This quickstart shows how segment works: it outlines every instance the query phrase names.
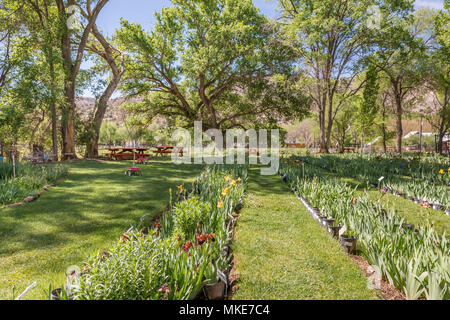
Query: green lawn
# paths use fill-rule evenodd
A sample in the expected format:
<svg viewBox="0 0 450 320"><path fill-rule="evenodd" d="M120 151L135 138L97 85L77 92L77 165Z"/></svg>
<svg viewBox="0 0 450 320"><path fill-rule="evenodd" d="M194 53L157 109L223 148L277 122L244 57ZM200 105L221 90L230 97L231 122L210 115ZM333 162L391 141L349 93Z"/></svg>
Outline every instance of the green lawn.
<svg viewBox="0 0 450 320"><path fill-rule="evenodd" d="M395 196L391 194L387 194L382 197L380 191L369 191L370 196L374 199L380 199L384 206L385 207L394 209L397 214L405 218L406 222L416 225L432 224L434 229L440 234L446 233L447 237L450 235L450 217L446 215L444 211L438 211L431 209L422 209L420 205L404 198Z"/></svg>
<svg viewBox="0 0 450 320"><path fill-rule="evenodd" d="M259 175L259 170L252 169L249 178L249 191L245 201L242 216L238 219L236 238L233 247L237 263L236 268L239 273L238 289L233 299L372 299L377 298L375 293L367 288L367 280L362 274L358 266L343 252L338 243L310 216L301 203L281 180L278 176L263 177Z"/></svg>
<svg viewBox="0 0 450 320"><path fill-rule="evenodd" d="M106 248L118 240L119 236L131 226L136 224L144 214L157 214L165 208L169 199L168 189L177 185L190 182L201 172L201 166L187 165L176 166L167 159L155 161L150 165L141 167L143 171L143 177L128 177L124 175L124 170L131 162L107 162L85 161L68 164L71 174L69 178L41 196L36 202L15 208L0 210L0 299L11 299L13 285L19 293L36 280L39 284L25 297L29 299L46 299L49 286L52 281L55 286L64 282L66 269L72 265L80 265L89 253Z"/></svg>

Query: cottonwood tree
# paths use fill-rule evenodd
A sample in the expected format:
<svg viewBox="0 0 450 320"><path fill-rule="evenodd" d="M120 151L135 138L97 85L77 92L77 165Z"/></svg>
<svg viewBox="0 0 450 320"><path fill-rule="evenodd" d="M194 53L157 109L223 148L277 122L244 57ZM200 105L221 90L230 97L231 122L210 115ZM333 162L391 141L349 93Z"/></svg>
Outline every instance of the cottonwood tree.
<svg viewBox="0 0 450 320"><path fill-rule="evenodd" d="M62 34L61 22L59 18L56 3L50 0L24 0L24 8L28 13L27 18L24 22L27 30L27 37L34 55L40 58L33 61L34 68L29 68L27 74L28 78L32 77L43 86L40 91L36 93L36 98L40 97L45 103L50 112L51 121L52 143L52 152L54 161L58 161L58 105L63 105L63 93L64 73L61 55L61 50L60 41ZM46 117L39 117L41 124ZM33 133L37 130L36 126L33 130Z"/></svg>
<svg viewBox="0 0 450 320"><path fill-rule="evenodd" d="M375 30L390 30L389 18L383 21L383 17L402 16L406 8L412 7L411 0L392 1L388 0L380 2L353 0L280 0L280 6L283 12L282 19L287 34L300 59L299 66L303 76L304 89L310 96L318 111L321 151L328 152L334 119L346 100L358 93L365 83L359 76L361 69L360 61L375 48L374 37ZM336 101L338 94L340 98Z"/></svg>
<svg viewBox="0 0 450 320"><path fill-rule="evenodd" d="M421 38L420 35L423 29L418 21L412 13L413 5L408 1L404 1L402 6L404 9L403 13L394 17L386 13L383 15L382 26L390 26L380 28L374 35L375 41L377 45L377 52L371 58L371 62L380 69L390 85L389 89L396 119L396 152L402 153L402 148L403 130L402 121L408 105L412 105L416 102L418 97L416 89L424 82L421 76L425 49L425 44L428 40Z"/></svg>
<svg viewBox="0 0 450 320"><path fill-rule="evenodd" d="M8 74L11 69L10 58L12 42L12 35L10 30L3 30L0 36L0 46L1 50L0 65L0 90L6 85L7 79Z"/></svg>
<svg viewBox="0 0 450 320"><path fill-rule="evenodd" d="M450 128L450 109L449 105L450 93L450 46L448 24L450 19L449 14L450 2L446 0L444 10L433 13L432 25L428 27L428 31L431 35L430 44L427 49L427 58L425 61L425 86L432 96L431 102L424 111L428 113L427 117L430 123L438 133L437 152L443 153L443 140Z"/></svg>
<svg viewBox="0 0 450 320"><path fill-rule="evenodd" d="M343 105L342 108L335 118L334 123L332 134L332 138L337 142L338 150L339 153L344 153L346 144L349 143L351 137L351 133L356 132L356 128L355 124L358 119L358 104L360 99L356 96L350 99L346 99L346 101Z"/></svg>
<svg viewBox="0 0 450 320"><path fill-rule="evenodd" d="M122 21L122 27L118 32L118 38L127 54L123 89L127 94L142 97L142 102L134 105L134 111L152 118L158 115L170 118L180 118L186 127L192 127L195 120L202 120L205 129L220 129L255 126L276 115L297 109L300 113L306 110L305 98L298 91L288 87L290 83L277 81L278 74L282 74L288 78L291 72L290 58L293 52L280 41L281 35L277 25L272 23L255 8L251 0L172 0L173 5L156 14L156 23L153 31L145 32L140 25Z"/></svg>
<svg viewBox="0 0 450 320"><path fill-rule="evenodd" d="M359 73L358 63L365 53L365 49L369 47L370 41L368 22L370 17L369 10L373 6L373 1L331 0L324 1L320 0L311 1L303 0L280 0L280 6L282 10L282 20L287 34L300 59L300 72L304 76L300 79L304 85L304 89L312 100L318 112L318 119L320 130L320 144L321 152L328 152L334 119L346 100L357 93L364 84L363 80L356 84ZM337 103L335 98L338 93L341 97Z"/></svg>
<svg viewBox="0 0 450 320"><path fill-rule="evenodd" d="M87 50L92 53L97 55L103 62L103 66L100 66L100 71L106 74L109 69L110 75L106 86L96 102L94 115L92 119L89 121L88 128L89 133L86 148L86 157L91 158L98 157L98 146L101 127L110 99L118 87L125 70L124 54L112 45L112 41L105 38L99 30L95 23L93 24L91 38L86 47ZM87 20L89 17L87 12L81 11Z"/></svg>
<svg viewBox="0 0 450 320"><path fill-rule="evenodd" d="M23 4L17 1L5 0L0 2L0 92L6 85L10 78L8 78L13 68L12 53L14 40L21 32L21 12L23 8Z"/></svg>
<svg viewBox="0 0 450 320"><path fill-rule="evenodd" d="M60 20L64 31L61 37L61 52L65 73L65 77L64 81L66 104L63 109L63 117L62 136L63 140L62 155L64 160L76 158L75 141L75 112L76 108L75 99L77 84L77 80L91 32L101 11L109 0L55 0L57 7ZM73 28L69 23L76 12L75 7L82 9L86 14L82 20L83 23Z"/></svg>
<svg viewBox="0 0 450 320"><path fill-rule="evenodd" d="M11 83L17 80L16 68L17 66L14 55L14 46L17 38L23 33L21 20L22 20L21 14L23 5L21 2L9 0L0 1L0 152L2 157L6 144L14 140L12 146L17 138L19 127L15 126L21 124L24 117L22 110L14 105L11 93L9 91Z"/></svg>

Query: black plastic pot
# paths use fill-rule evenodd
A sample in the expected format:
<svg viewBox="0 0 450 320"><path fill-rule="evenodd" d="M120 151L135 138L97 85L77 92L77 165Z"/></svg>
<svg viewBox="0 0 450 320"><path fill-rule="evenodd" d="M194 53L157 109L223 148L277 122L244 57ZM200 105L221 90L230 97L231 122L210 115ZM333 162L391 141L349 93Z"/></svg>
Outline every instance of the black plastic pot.
<svg viewBox="0 0 450 320"><path fill-rule="evenodd" d="M345 252L349 254L353 254L356 253L356 246L357 238L353 237L349 237L348 235L341 235L339 238L341 247L343 248Z"/></svg>
<svg viewBox="0 0 450 320"><path fill-rule="evenodd" d="M336 220L332 218L328 218L324 220L325 223L327 227L334 226L335 221Z"/></svg>
<svg viewBox="0 0 450 320"><path fill-rule="evenodd" d="M414 225L412 224L404 224L401 226L405 229L410 230L414 230Z"/></svg>
<svg viewBox="0 0 450 320"><path fill-rule="evenodd" d="M440 211L445 209L444 206L443 206L439 204L433 204L433 209L436 210Z"/></svg>
<svg viewBox="0 0 450 320"><path fill-rule="evenodd" d="M209 301L210 300L224 300L225 294L225 289L226 287L224 282L221 281L217 282L219 283L206 285L204 288L205 294Z"/></svg>
<svg viewBox="0 0 450 320"><path fill-rule="evenodd" d="M408 196L408 200L413 201L415 200L415 198L411 196Z"/></svg>
<svg viewBox="0 0 450 320"><path fill-rule="evenodd" d="M328 230L331 235L335 238L338 239L339 237L339 232L342 227L343 226L328 226Z"/></svg>
<svg viewBox="0 0 450 320"><path fill-rule="evenodd" d="M239 201L235 209L235 210L238 214L242 209L243 207L242 203L242 200L239 200Z"/></svg>
<svg viewBox="0 0 450 320"><path fill-rule="evenodd" d="M60 297L62 293L62 289L61 288L57 288L57 289L52 290L51 295L51 300L60 300Z"/></svg>

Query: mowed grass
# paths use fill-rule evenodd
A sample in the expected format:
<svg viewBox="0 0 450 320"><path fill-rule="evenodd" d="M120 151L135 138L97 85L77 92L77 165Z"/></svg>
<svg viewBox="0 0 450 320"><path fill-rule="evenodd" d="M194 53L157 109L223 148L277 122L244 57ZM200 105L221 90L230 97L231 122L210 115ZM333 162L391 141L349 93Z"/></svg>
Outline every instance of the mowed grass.
<svg viewBox="0 0 450 320"><path fill-rule="evenodd" d="M236 239L233 245L236 261L236 268L240 277L234 299L268 299L283 300L306 299L310 300L329 299L377 299L376 293L367 289L367 279L362 274L359 268L342 250L339 245L308 213L301 203L278 176L260 176L258 169L252 169L249 178L249 188L242 213L237 225Z"/></svg>
<svg viewBox="0 0 450 320"><path fill-rule="evenodd" d="M394 209L396 213L404 218L407 222L417 226L422 225L431 225L435 231L441 235L445 233L447 237L450 235L450 217L446 215L444 211L438 211L431 209L422 209L420 205L415 203L414 202L404 198L395 196L391 194L382 195L378 190L373 192L373 190L368 192L372 199L379 199L385 208L390 208Z"/></svg>
<svg viewBox="0 0 450 320"><path fill-rule="evenodd" d="M65 272L71 265L80 265L86 259L89 253L107 248L118 240L121 234L130 227L137 224L142 216L146 214L158 215L169 202L169 188L184 183L190 183L201 171L202 167L193 165L175 165L169 160L153 160L150 165L140 165L143 171L143 177L126 177L123 170L132 162L110 162L84 161L67 164L71 173L70 177L45 193L36 202L19 207L0 210L0 299L11 299L13 286L18 294L33 282L37 280L37 286L27 294L26 299L47 299L49 285L60 286L65 280Z"/></svg>

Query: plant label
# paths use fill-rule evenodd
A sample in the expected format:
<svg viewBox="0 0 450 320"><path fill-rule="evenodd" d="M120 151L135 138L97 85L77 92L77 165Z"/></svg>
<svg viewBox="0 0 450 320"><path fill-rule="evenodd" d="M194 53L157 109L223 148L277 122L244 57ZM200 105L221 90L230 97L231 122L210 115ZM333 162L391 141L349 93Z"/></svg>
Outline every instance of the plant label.
<svg viewBox="0 0 450 320"><path fill-rule="evenodd" d="M339 236L342 236L347 230L347 228L345 224L340 230L339 232Z"/></svg>

